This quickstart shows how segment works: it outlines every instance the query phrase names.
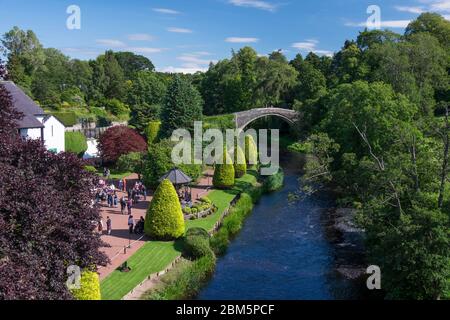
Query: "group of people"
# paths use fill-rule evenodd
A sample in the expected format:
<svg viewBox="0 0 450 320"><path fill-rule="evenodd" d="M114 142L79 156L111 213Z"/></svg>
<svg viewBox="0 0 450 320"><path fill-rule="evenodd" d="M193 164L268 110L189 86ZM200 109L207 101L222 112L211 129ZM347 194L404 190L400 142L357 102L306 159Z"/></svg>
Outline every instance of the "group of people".
<svg viewBox="0 0 450 320"><path fill-rule="evenodd" d="M132 189L127 190L128 196L122 195L119 200L118 190L124 192L126 191L126 180L124 179L119 180L118 189L117 189L113 183L110 184L103 180L99 180L98 186L96 190L95 203L98 204L105 201L110 208L116 208L120 205L122 215L124 215L126 211L128 215L128 225L130 234L134 233L141 234L144 232L144 225L145 219L142 217L135 223L132 213L132 209L134 204L139 202L141 195L146 201L147 193L146 188L141 181L136 182ZM110 235L112 230L112 221L108 215L106 222L106 226L107 234ZM98 223L98 232L103 234L104 226L104 222L102 218ZM107 175L107 171L105 170L103 175Z"/></svg>

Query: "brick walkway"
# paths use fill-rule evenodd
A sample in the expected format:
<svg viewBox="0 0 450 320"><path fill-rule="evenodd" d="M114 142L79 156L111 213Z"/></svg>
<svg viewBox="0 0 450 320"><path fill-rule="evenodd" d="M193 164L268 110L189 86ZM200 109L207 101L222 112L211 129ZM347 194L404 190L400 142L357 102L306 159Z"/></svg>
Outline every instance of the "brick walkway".
<svg viewBox="0 0 450 320"><path fill-rule="evenodd" d="M101 213L106 230L106 222L108 215L112 221L112 231L111 235L107 235L105 230L101 237L103 241L111 246L102 248L101 251L105 253L112 262L105 267L99 267L100 279L103 279L131 257L137 250L143 246L148 239L145 236L133 234L129 235L128 224L128 213L122 215L120 211L120 204L115 208L109 208L106 203L101 204ZM197 186L192 188L192 197L194 200L207 195L211 191L212 181L212 170L207 170L199 180ZM141 216L145 218L147 209L153 197L150 194L145 201L141 201L132 207L132 214L135 220L138 220ZM128 187L132 187L137 180L138 176L134 174L126 178ZM118 192L119 200L126 193ZM131 248L126 248L126 253L123 249L131 244Z"/></svg>

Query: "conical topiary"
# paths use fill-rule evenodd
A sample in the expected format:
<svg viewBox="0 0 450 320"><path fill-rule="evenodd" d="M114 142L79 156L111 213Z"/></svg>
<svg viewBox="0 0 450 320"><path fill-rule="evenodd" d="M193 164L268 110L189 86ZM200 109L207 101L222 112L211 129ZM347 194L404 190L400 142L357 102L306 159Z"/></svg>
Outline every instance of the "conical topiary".
<svg viewBox="0 0 450 320"><path fill-rule="evenodd" d="M77 300L101 300L100 283L99 279L99 275L95 272L91 271L83 271L81 274L80 288L71 290L73 297Z"/></svg>
<svg viewBox="0 0 450 320"><path fill-rule="evenodd" d="M184 235L185 231L185 225L184 218L178 196L174 187L170 181L166 179L161 182L156 191L153 199L147 212L144 229L146 234L153 239L164 240L169 240L176 239Z"/></svg>
<svg viewBox="0 0 450 320"><path fill-rule="evenodd" d="M257 165L258 157L258 151L257 146L252 136L248 134L245 138L245 155L247 163L248 164L252 166Z"/></svg>
<svg viewBox="0 0 450 320"><path fill-rule="evenodd" d="M242 149L239 145L236 145L233 156L234 160L234 164L235 176L237 178L239 178L245 175L247 170L247 167L245 155Z"/></svg>
<svg viewBox="0 0 450 320"><path fill-rule="evenodd" d="M231 162L227 164L229 155L228 154L226 148L224 148L223 157L223 164L216 164L213 179L213 186L220 189L224 189L233 187L235 182L235 173L234 166Z"/></svg>

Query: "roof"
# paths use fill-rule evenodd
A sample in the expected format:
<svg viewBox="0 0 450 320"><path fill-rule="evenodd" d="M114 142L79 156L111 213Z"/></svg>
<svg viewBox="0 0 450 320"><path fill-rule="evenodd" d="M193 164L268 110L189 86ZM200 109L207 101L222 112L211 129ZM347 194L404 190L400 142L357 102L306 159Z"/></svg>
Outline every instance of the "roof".
<svg viewBox="0 0 450 320"><path fill-rule="evenodd" d="M13 82L9 81L0 81L0 82L8 92L10 95L12 100L13 106L16 110L24 115L22 119L18 121L18 128L42 128L45 126L35 116L44 116L45 112L28 96L17 86Z"/></svg>
<svg viewBox="0 0 450 320"><path fill-rule="evenodd" d="M184 172L177 168L174 168L161 177L159 180L161 182L166 179L170 181L175 185L187 184L191 182L192 182L192 178L191 178L184 173Z"/></svg>

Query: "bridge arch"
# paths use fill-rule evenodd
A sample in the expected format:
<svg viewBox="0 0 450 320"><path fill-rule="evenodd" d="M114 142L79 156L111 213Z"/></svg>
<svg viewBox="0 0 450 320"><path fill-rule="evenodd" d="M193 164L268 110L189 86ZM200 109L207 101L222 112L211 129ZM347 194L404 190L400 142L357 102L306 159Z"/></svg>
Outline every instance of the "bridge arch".
<svg viewBox="0 0 450 320"><path fill-rule="evenodd" d="M299 112L292 110L279 108L275 108L262 108L252 109L245 111L235 113L235 121L237 129L243 129L251 123L256 120L268 116L275 116L281 118L287 122L291 125L295 124L299 119Z"/></svg>

